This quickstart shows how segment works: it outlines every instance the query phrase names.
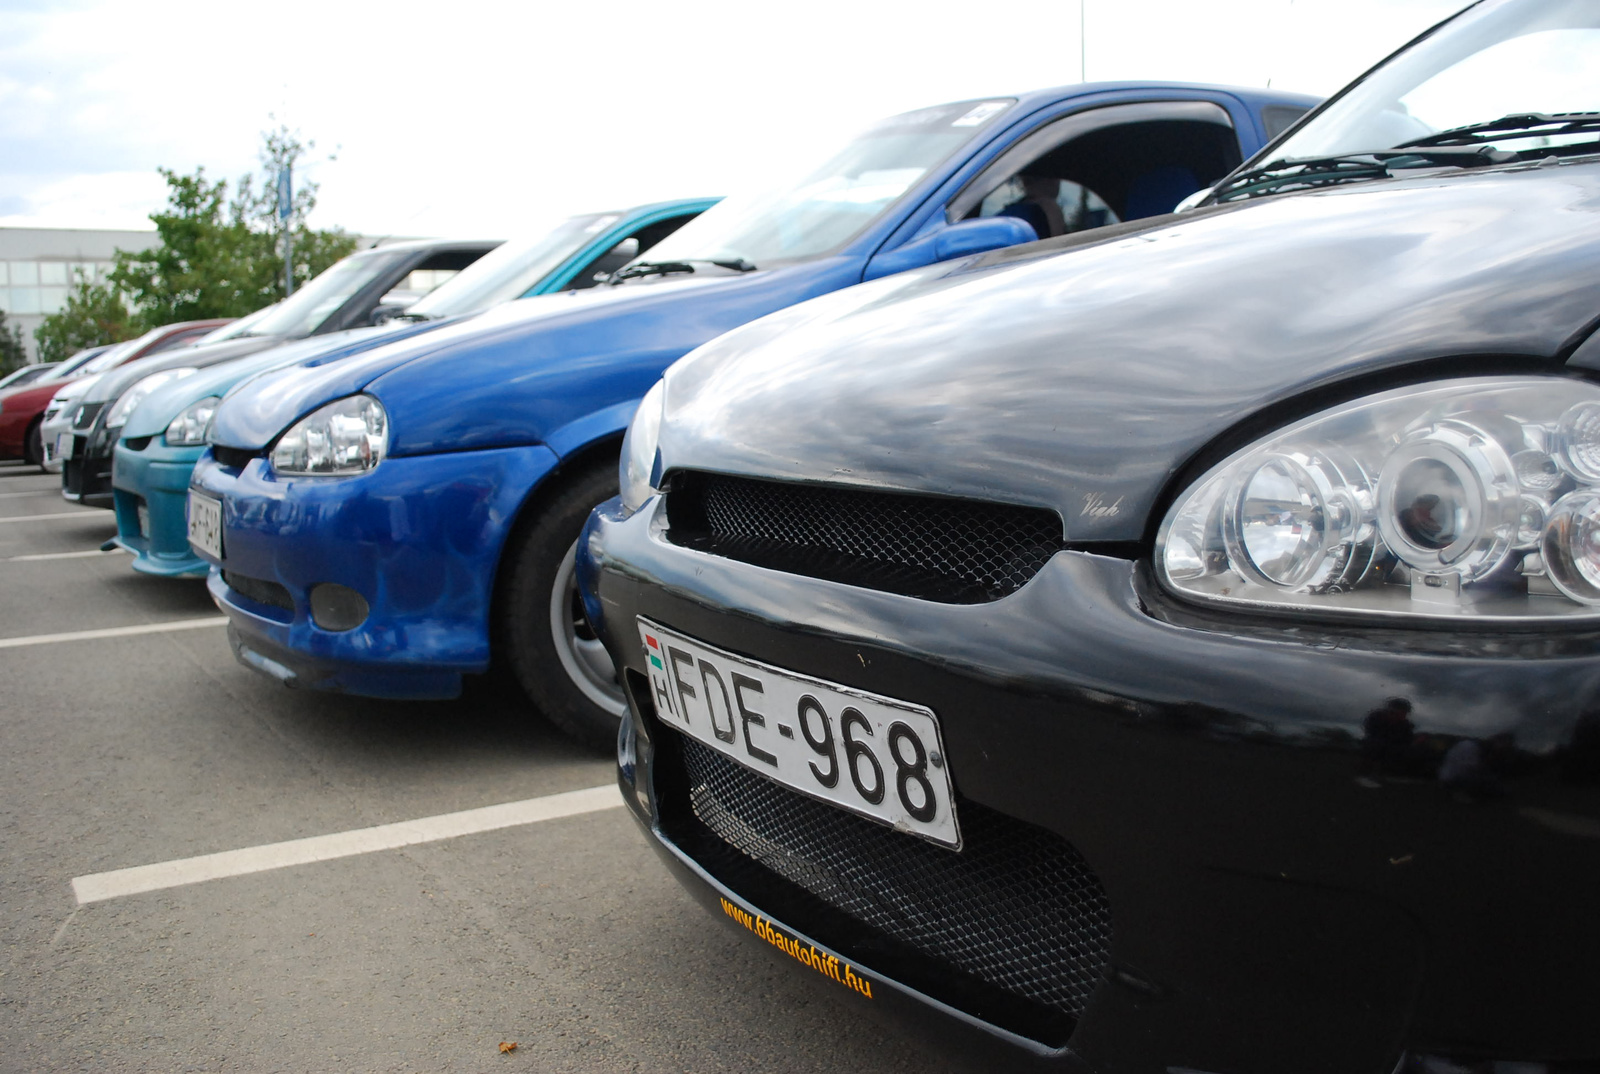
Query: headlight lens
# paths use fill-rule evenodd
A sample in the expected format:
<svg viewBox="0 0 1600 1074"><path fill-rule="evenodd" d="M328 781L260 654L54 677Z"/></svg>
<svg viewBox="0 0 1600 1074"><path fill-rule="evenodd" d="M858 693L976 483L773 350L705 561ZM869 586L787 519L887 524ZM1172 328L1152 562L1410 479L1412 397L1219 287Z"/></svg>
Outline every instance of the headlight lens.
<svg viewBox="0 0 1600 1074"><path fill-rule="evenodd" d="M206 434L220 399L215 396L209 396L190 405L170 423L164 435L166 443L170 446L192 446L204 443Z"/></svg>
<svg viewBox="0 0 1600 1074"><path fill-rule="evenodd" d="M386 453L388 425L386 411L376 399L367 395L355 395L327 404L296 423L280 436L271 453L272 466L279 474L302 475L351 475L369 472L380 463Z"/></svg>
<svg viewBox="0 0 1600 1074"><path fill-rule="evenodd" d="M1157 540L1157 573L1170 590L1206 602L1361 615L1438 616L1496 619L1600 617L1600 387L1550 376L1446 381L1388 392L1305 419L1242 450L1209 471L1178 499L1164 521Z"/></svg>
<svg viewBox="0 0 1600 1074"><path fill-rule="evenodd" d="M193 367L180 367L152 373L134 384L117 399L106 418L106 426L112 428L121 427L137 405L152 392L170 382L190 375L198 371Z"/></svg>
<svg viewBox="0 0 1600 1074"><path fill-rule="evenodd" d="M631 511L637 510L656 490L656 484L660 479L658 455L659 434L664 408L664 381L658 381L643 398L625 436L620 463L620 487L624 505Z"/></svg>

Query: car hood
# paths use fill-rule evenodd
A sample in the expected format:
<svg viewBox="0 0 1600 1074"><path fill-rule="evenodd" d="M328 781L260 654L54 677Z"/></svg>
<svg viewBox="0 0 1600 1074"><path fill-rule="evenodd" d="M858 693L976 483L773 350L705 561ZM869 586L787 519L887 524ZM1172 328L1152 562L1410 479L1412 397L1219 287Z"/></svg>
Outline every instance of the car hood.
<svg viewBox="0 0 1600 1074"><path fill-rule="evenodd" d="M1370 372L1449 358L1522 356L1535 365L1558 358L1600 315L1600 164L1553 164L1437 174L1265 198L1050 257L1007 252L865 284L750 324L688 355L669 372L660 447L664 466L916 491L1050 507L1062 513L1069 541L1139 541L1167 483L1213 439L1266 408Z"/></svg>
<svg viewBox="0 0 1600 1074"><path fill-rule="evenodd" d="M445 321L412 323L395 321L379 326L354 329L285 343L254 354L210 366L159 388L138 404L124 425L122 437L152 436L163 433L172 420L192 404L209 396L222 396L248 378L308 360L331 361L350 356L381 345L434 330L450 322Z"/></svg>
<svg viewBox="0 0 1600 1074"><path fill-rule="evenodd" d="M199 346L177 348L132 360L105 372L82 401L89 402L108 402L116 399L129 387L150 374L173 368L191 367L202 368L259 352L283 343L283 337L247 336Z"/></svg>
<svg viewBox="0 0 1600 1074"><path fill-rule="evenodd" d="M53 396L66 385L60 381L54 381L46 384L32 384L0 390L0 409L9 409L20 410L28 408L42 410Z"/></svg>
<svg viewBox="0 0 1600 1074"><path fill-rule="evenodd" d="M418 338L395 343L338 363L308 362L244 384L217 410L211 433L212 443L254 451L267 445L292 422L327 402L365 390L380 399L389 414L391 456L536 443L568 417L574 400L598 380L610 377L619 399L637 399L668 363L721 332L795 301L839 286L826 280L828 264L813 262L789 268L731 276L693 277L531 297L507 303ZM808 294L807 274L818 282Z"/></svg>

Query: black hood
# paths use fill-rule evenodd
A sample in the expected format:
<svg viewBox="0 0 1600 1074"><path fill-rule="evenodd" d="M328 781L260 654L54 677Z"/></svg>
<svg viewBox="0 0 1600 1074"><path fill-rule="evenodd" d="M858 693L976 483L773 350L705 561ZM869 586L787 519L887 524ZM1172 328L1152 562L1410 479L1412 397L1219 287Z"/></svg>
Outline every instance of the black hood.
<svg viewBox="0 0 1600 1074"><path fill-rule="evenodd" d="M1167 482L1220 434L1274 405L1369 373L1432 362L1418 377L1496 355L1551 367L1600 314L1600 164L1585 161L1379 181L1264 199L1190 217L1040 257L1023 251L888 278L808 302L725 335L689 355L670 371L661 443L664 466L911 490L1051 507L1062 512L1069 541L1138 541Z"/></svg>

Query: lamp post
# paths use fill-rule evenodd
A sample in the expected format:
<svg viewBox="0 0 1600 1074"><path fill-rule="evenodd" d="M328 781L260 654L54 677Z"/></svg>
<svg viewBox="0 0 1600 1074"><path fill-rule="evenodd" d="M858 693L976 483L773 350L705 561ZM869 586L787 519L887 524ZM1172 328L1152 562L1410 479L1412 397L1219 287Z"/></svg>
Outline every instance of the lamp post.
<svg viewBox="0 0 1600 1074"><path fill-rule="evenodd" d="M292 192L292 165L287 165L280 172L278 178L278 215L284 239L285 279L285 297L292 295L294 288L291 220L293 207Z"/></svg>

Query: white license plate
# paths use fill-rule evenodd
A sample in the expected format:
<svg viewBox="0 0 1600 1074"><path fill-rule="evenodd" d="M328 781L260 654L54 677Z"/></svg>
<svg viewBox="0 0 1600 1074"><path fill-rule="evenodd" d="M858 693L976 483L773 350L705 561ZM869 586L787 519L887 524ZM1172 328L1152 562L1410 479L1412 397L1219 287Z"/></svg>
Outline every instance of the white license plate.
<svg viewBox="0 0 1600 1074"><path fill-rule="evenodd" d="M820 680L740 657L690 639L640 617L637 623L647 659L656 712L663 721L748 768L800 792L956 850L962 844L937 716L928 708Z"/></svg>
<svg viewBox="0 0 1600 1074"><path fill-rule="evenodd" d="M190 489L188 503L188 541L198 550L218 560L223 559L222 538L222 505L220 501Z"/></svg>
<svg viewBox="0 0 1600 1074"><path fill-rule="evenodd" d="M57 458L64 460L72 458L74 436L70 433L57 435L56 444L56 454Z"/></svg>
<svg viewBox="0 0 1600 1074"><path fill-rule="evenodd" d="M139 505L136 509L139 530L141 537L148 540L150 536L150 519L149 510L146 505Z"/></svg>

